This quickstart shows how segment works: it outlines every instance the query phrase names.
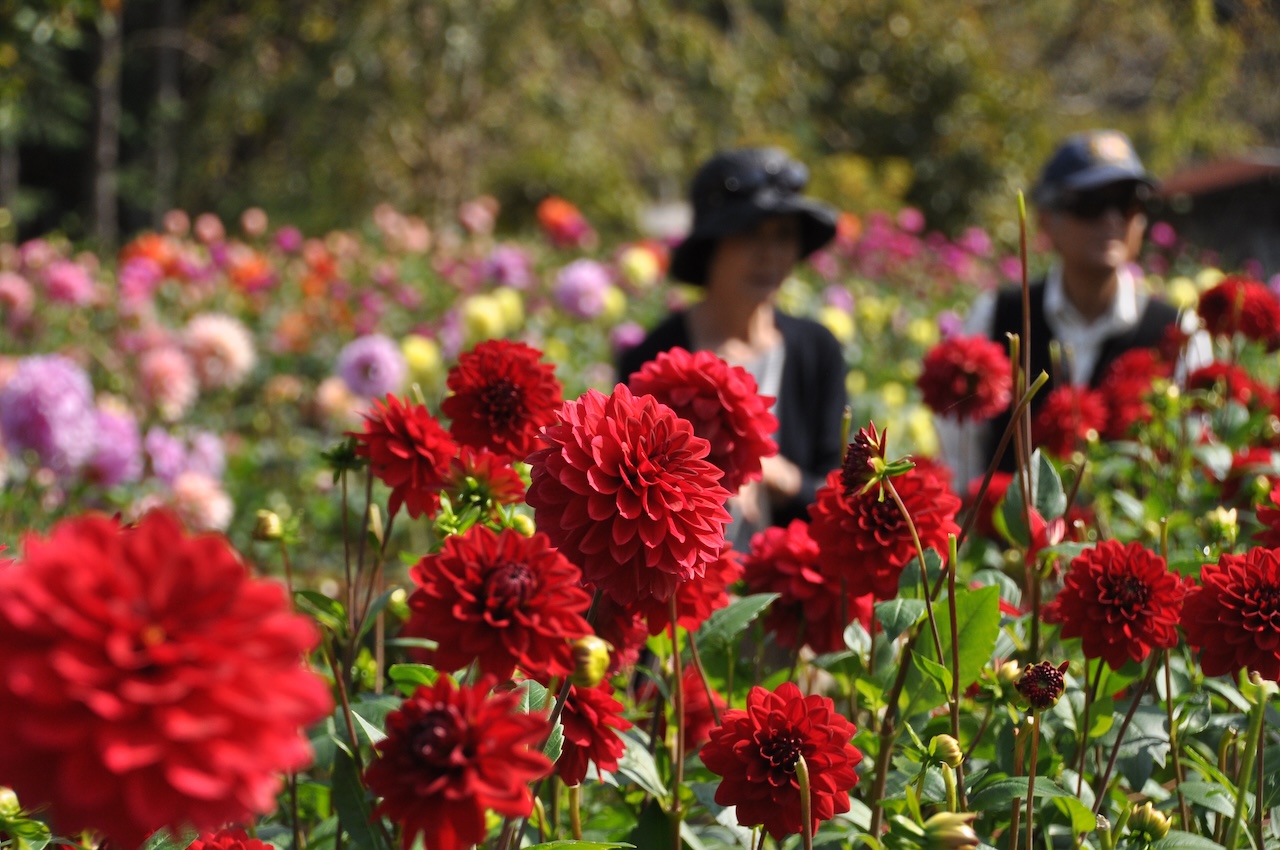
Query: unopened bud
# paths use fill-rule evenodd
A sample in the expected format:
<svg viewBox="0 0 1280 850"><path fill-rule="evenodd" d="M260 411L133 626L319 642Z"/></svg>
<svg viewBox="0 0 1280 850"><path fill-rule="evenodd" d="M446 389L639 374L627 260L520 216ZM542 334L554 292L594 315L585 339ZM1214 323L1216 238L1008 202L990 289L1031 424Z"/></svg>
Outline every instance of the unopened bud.
<svg viewBox="0 0 1280 850"><path fill-rule="evenodd" d="M997 682L1003 687L1007 688L1015 685L1021 674L1019 662L1015 660L1008 660L1001 664L996 673Z"/></svg>
<svg viewBox="0 0 1280 850"><path fill-rule="evenodd" d="M574 685L580 687L594 687L600 683L606 675L610 662L610 655L607 642L594 635L587 635L572 642L572 656L574 660L574 670L570 678Z"/></svg>
<svg viewBox="0 0 1280 850"><path fill-rule="evenodd" d="M537 530L533 519L527 515L518 513L511 516L510 526L522 534L527 537L532 537Z"/></svg>
<svg viewBox="0 0 1280 850"><path fill-rule="evenodd" d="M949 734L940 734L933 737L930 742L928 752L931 759L954 768L960 767L964 760L964 753L958 741Z"/></svg>
<svg viewBox="0 0 1280 850"><path fill-rule="evenodd" d="M0 786L0 818L12 819L20 816L22 812L21 806L15 791L9 787Z"/></svg>
<svg viewBox="0 0 1280 850"><path fill-rule="evenodd" d="M1204 515L1201 520L1201 525L1207 541L1211 543L1221 543L1224 547L1229 548L1234 545L1239 532L1238 512L1235 508L1227 509L1219 505Z"/></svg>
<svg viewBox="0 0 1280 850"><path fill-rule="evenodd" d="M1169 817L1162 812L1155 809L1149 800L1141 806L1133 806L1128 821L1128 825L1130 832L1144 835L1149 841L1157 841L1166 837L1170 830L1171 823Z"/></svg>
<svg viewBox="0 0 1280 850"><path fill-rule="evenodd" d="M252 535L253 539L259 541L277 541L283 537L283 524L280 518L275 512L261 508L256 514L256 520Z"/></svg>
<svg viewBox="0 0 1280 850"><path fill-rule="evenodd" d="M976 847L980 844L980 839L972 825L977 813L938 812L924 822L927 850L959 850Z"/></svg>
<svg viewBox="0 0 1280 850"><path fill-rule="evenodd" d="M1042 710L1053 707L1060 698L1065 688L1064 674L1068 667L1067 661L1056 667L1047 660L1025 668L1016 683L1017 690L1034 710Z"/></svg>
<svg viewBox="0 0 1280 850"><path fill-rule="evenodd" d="M410 610L408 604L408 593L404 588L400 587L392 591L387 603L386 608L387 612L399 620L407 620L410 615Z"/></svg>

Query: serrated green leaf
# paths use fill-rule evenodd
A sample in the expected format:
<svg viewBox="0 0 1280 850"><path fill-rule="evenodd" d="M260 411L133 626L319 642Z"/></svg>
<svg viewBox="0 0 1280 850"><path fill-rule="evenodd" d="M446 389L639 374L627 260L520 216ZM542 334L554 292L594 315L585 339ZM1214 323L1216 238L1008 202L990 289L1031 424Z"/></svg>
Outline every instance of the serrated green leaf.
<svg viewBox="0 0 1280 850"><path fill-rule="evenodd" d="M753 621L779 597L779 593L766 593L749 595L736 600L727 606L712 613L698 630L695 636L698 645L730 647Z"/></svg>
<svg viewBox="0 0 1280 850"><path fill-rule="evenodd" d="M952 676L947 668L927 657L922 652L914 652L911 659L913 665L928 679L933 682L942 693L946 694L949 690Z"/></svg>
<svg viewBox="0 0 1280 850"><path fill-rule="evenodd" d="M1005 811L1014 800L1026 798L1028 782L1028 777L1003 777L984 784L972 793L969 800L969 808L973 811ZM1052 781L1038 776L1035 787L1035 797L1040 798L1073 797L1075 796Z"/></svg>
<svg viewBox="0 0 1280 850"><path fill-rule="evenodd" d="M564 740L563 724L557 719L556 725L552 728L547 741L543 748L544 755L553 763L558 760L562 752Z"/></svg>
<svg viewBox="0 0 1280 850"><path fill-rule="evenodd" d="M199 834L197 830L187 827L175 835L165 828L158 830L145 841L142 850L185 850L195 841Z"/></svg>
<svg viewBox="0 0 1280 850"><path fill-rule="evenodd" d="M926 605L924 600L896 598L891 600L876 603L875 608L876 619L880 624L886 640L891 641L915 625L926 615Z"/></svg>
<svg viewBox="0 0 1280 850"><path fill-rule="evenodd" d="M1185 799L1191 804L1200 806L1223 815L1235 816L1235 805L1234 796L1224 787L1219 785L1196 781L1188 781L1179 784L1178 789Z"/></svg>
<svg viewBox="0 0 1280 850"><path fill-rule="evenodd" d="M548 689L532 679L521 682L517 689L522 692L518 706L518 710L523 713L529 713L542 711L546 708L548 700Z"/></svg>

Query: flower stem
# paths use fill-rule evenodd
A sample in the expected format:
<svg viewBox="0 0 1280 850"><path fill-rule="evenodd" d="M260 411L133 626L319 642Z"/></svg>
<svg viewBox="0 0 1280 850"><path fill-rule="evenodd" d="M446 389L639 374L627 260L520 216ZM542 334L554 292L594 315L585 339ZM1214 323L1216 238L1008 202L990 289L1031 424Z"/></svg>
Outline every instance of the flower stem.
<svg viewBox="0 0 1280 850"><path fill-rule="evenodd" d="M678 616L676 596L673 592L669 600L670 628L673 662L673 708L675 716L675 732L672 750L673 773L674 777L672 793L673 850L680 850L681 845L680 830L683 813L681 798L681 789L684 777L684 748L685 714L682 666L679 647L677 622Z"/></svg>
<svg viewBox="0 0 1280 850"><path fill-rule="evenodd" d="M1236 792L1235 813L1226 836L1225 847L1229 850L1236 850L1245 818L1246 806L1245 802L1252 778L1254 763L1263 739L1262 733L1267 701L1264 696L1260 696L1253 707L1241 757L1239 769L1236 780ZM1261 812L1256 813L1261 817Z"/></svg>
<svg viewBox="0 0 1280 850"><path fill-rule="evenodd" d="M1146 674L1141 685L1135 693L1129 708L1124 717L1102 778L1095 792L1095 802L1092 813L1096 816L1100 811L1118 754L1128 728L1135 714L1142 696L1150 686L1156 671L1159 667L1160 657L1157 655L1152 657Z"/></svg>
<svg viewBox="0 0 1280 850"><path fill-rule="evenodd" d="M1025 717L1014 733L1014 746L1013 777L1022 776L1023 770L1026 734L1030 731L1028 721ZM1015 799L1012 804L1011 813L1011 822L1009 830L1010 841L1008 850L1018 850L1020 838L1020 822L1022 807L1021 800Z"/></svg>
<svg viewBox="0 0 1280 850"><path fill-rule="evenodd" d="M1080 735L1077 786L1077 796L1081 795L1083 784L1083 777L1085 772L1089 737L1091 704L1094 699L1099 688L1103 670L1103 662L1099 660L1095 677L1086 689L1082 725L1079 731Z"/></svg>
<svg viewBox="0 0 1280 850"><path fill-rule="evenodd" d="M885 714L879 730L880 739L875 766L875 776L870 795L872 814L869 832L872 837L879 837L884 814L883 805L890 757L896 735L895 722L898 699L905 684L905 680L911 667L911 653L920 632L916 631L908 641L900 658L897 674L886 698Z"/></svg>
<svg viewBox="0 0 1280 850"><path fill-rule="evenodd" d="M944 658L935 616L933 609L926 567L924 550L915 523L892 482L892 478L887 477L883 479L885 487L906 523L914 544L919 562L923 592L925 599L927 615L938 661L942 663Z"/></svg>
<svg viewBox="0 0 1280 850"><path fill-rule="evenodd" d="M690 635L688 643L691 653L691 660L700 678L707 695L714 721L718 726L721 722L719 709L715 703L714 694L704 667L694 637ZM734 665L730 664L730 669Z"/></svg>
<svg viewBox="0 0 1280 850"><path fill-rule="evenodd" d="M813 846L810 778L806 760L803 755L799 755L795 766L800 796L800 810L802 845L804 850L812 850Z"/></svg>
<svg viewBox="0 0 1280 850"><path fill-rule="evenodd" d="M570 828L573 839L577 841L582 841L581 813L580 811L581 797L581 785L573 785L568 787Z"/></svg>
<svg viewBox="0 0 1280 850"><path fill-rule="evenodd" d="M1175 778L1175 787L1179 804L1179 809L1182 829L1188 830L1192 822L1187 803L1180 786L1184 782L1179 752L1179 745L1177 735L1177 726L1173 706L1173 694L1171 684L1171 669L1170 658L1172 650L1166 649L1164 660L1164 674L1167 716L1169 725L1170 742Z"/></svg>
<svg viewBox="0 0 1280 850"><path fill-rule="evenodd" d="M956 535L949 535L948 560L946 568L948 579L948 609L950 625L952 676L951 711L951 729L953 738L960 744L960 672L958 623L956 601L957 596L956 569L958 565L958 541ZM957 800L951 811L964 812L967 806L964 778L964 762L962 758L960 763L954 767Z"/></svg>
<svg viewBox="0 0 1280 850"><path fill-rule="evenodd" d="M1040 730L1039 711L1033 708L1031 715L1032 734L1031 743L1030 762L1028 768L1026 842L1027 850L1031 850L1034 846L1034 792L1037 769L1038 751L1041 734Z"/></svg>

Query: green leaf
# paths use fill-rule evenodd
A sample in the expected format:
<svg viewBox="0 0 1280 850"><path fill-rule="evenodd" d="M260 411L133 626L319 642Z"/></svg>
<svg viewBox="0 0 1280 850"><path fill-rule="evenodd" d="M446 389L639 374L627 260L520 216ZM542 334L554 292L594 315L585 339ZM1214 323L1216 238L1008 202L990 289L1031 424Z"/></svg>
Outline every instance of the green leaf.
<svg viewBox="0 0 1280 850"><path fill-rule="evenodd" d="M1079 799L1074 797L1060 797L1053 800L1055 806L1070 818L1072 833L1078 835L1093 832L1097 827L1097 820L1091 809Z"/></svg>
<svg viewBox="0 0 1280 850"><path fill-rule="evenodd" d="M295 590L294 596L297 609L315 620L322 626L340 636L344 634L347 627L347 614L344 606L338 601L319 592L310 590Z"/></svg>
<svg viewBox="0 0 1280 850"><path fill-rule="evenodd" d="M1067 506L1066 498L1061 479L1054 465L1037 449L1032 453L1029 471L1030 482L1031 504L1046 522L1064 515ZM1002 517L1009 532L1013 539L1025 545L1031 540L1023 515L1022 475L1015 474L1001 507Z"/></svg>
<svg viewBox="0 0 1280 850"><path fill-rule="evenodd" d="M624 754L619 759L616 774L636 783L642 789L657 798L665 798L668 792L652 755L648 750L647 744L633 730L619 733L625 744Z"/></svg>
<svg viewBox="0 0 1280 850"><path fill-rule="evenodd" d="M1196 781L1188 781L1179 784L1178 789L1189 803L1200 806L1223 815L1234 816L1236 811L1234 797L1225 787L1219 785Z"/></svg>
<svg viewBox="0 0 1280 850"><path fill-rule="evenodd" d="M914 652L912 656L911 662L925 677L933 682L943 694L948 693L951 683L951 673L946 667L928 658L922 652Z"/></svg>
<svg viewBox="0 0 1280 850"><path fill-rule="evenodd" d="M367 792L361 781L354 762L346 753L339 750L335 755L333 766L332 793L332 804L351 840L352 846L369 850L390 850L380 838L372 820L370 803Z"/></svg>
<svg viewBox="0 0 1280 850"><path fill-rule="evenodd" d="M781 594L775 593L764 593L745 596L712 613L697 632L695 637L700 647L707 645L731 646L745 630Z"/></svg>
<svg viewBox="0 0 1280 850"><path fill-rule="evenodd" d="M924 617L926 612L926 605L923 600L897 598L888 601L876 603L875 608L876 619L881 625L886 640L891 641L912 627Z"/></svg>
<svg viewBox="0 0 1280 850"><path fill-rule="evenodd" d="M615 848L632 848L636 846L628 843L584 841L570 840L558 840L528 847L524 850L546 850L547 848L574 847L580 850L615 850Z"/></svg>
<svg viewBox="0 0 1280 850"><path fill-rule="evenodd" d="M185 850L195 841L199 834L198 831L185 826L175 837L166 827L158 830L146 840L141 850Z"/></svg>
<svg viewBox="0 0 1280 850"><path fill-rule="evenodd" d="M1165 837L1152 843L1152 850L1221 850L1222 846L1211 840L1195 834L1171 829Z"/></svg>
<svg viewBox="0 0 1280 850"><path fill-rule="evenodd" d="M370 744L375 745L387 737L385 733L379 728L367 720L358 712L353 710L352 714L360 730L368 737Z"/></svg>
<svg viewBox="0 0 1280 850"><path fill-rule="evenodd" d="M438 679L440 674L435 668L428 665L406 663L406 664L393 664L388 671L389 678L406 696L410 696L421 686L433 686Z"/></svg>
<svg viewBox="0 0 1280 850"><path fill-rule="evenodd" d="M557 761L561 754L563 748L564 738L563 724L558 720L549 735L546 743L543 748L544 755L553 763Z"/></svg>
<svg viewBox="0 0 1280 850"><path fill-rule="evenodd" d="M961 689L978 680L982 670L991 660L1000 631L999 588L992 585L976 589L957 588L955 603L959 668L956 672ZM949 670L952 663L951 618L950 605L940 603L935 606L935 614L944 656L938 661ZM945 690L950 690L951 681L948 673ZM931 654L933 650L931 640L927 645Z"/></svg>
<svg viewBox="0 0 1280 850"><path fill-rule="evenodd" d="M523 713L541 712L547 706L549 690L534 680L525 680L518 686L517 690L523 691L518 706L518 710Z"/></svg>
<svg viewBox="0 0 1280 850"><path fill-rule="evenodd" d="M1026 798L1028 777L1003 777L984 784L973 792L969 800L969 808L974 811L1005 810L1014 800ZM1035 787L1035 797L1040 798L1074 797L1075 796L1052 781L1038 776Z"/></svg>

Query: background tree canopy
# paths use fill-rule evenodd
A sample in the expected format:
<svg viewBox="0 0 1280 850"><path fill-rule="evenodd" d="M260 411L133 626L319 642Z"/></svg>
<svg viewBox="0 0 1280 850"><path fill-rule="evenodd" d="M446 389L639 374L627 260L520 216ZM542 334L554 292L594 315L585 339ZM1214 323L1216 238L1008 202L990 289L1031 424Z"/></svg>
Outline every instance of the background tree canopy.
<svg viewBox="0 0 1280 850"><path fill-rule="evenodd" d="M779 143L813 165L813 191L852 212L914 204L942 231L979 220L1008 239L1014 190L1029 187L1039 164L1062 134L1090 126L1126 129L1157 174L1193 160L1280 141L1280 91L1272 75L1280 63L1280 4L1272 0L1019 0L364 0L208 0L0 1L0 236L57 228L109 242L153 222L170 206L234 216L251 204L312 231L348 224L383 200L437 222L452 217L460 201L488 192L504 203L500 228L524 228L537 201L553 192L573 200L601 229L634 231L638 208L680 197L693 167L716 148L745 143Z"/></svg>

